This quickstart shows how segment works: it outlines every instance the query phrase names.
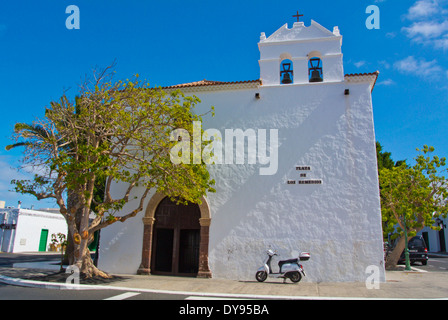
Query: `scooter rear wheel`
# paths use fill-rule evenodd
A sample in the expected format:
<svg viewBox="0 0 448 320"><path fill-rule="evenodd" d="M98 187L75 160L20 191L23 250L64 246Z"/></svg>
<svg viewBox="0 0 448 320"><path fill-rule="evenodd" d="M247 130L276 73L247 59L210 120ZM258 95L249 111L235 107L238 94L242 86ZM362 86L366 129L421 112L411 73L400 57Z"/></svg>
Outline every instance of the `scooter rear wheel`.
<svg viewBox="0 0 448 320"><path fill-rule="evenodd" d="M302 278L302 274L301 276L300 272L295 271L297 272L292 272L288 274L289 279L293 282L295 283L300 282L301 278Z"/></svg>
<svg viewBox="0 0 448 320"><path fill-rule="evenodd" d="M268 275L267 274L265 271L259 271L257 272L255 277L258 282L264 282L266 280Z"/></svg>

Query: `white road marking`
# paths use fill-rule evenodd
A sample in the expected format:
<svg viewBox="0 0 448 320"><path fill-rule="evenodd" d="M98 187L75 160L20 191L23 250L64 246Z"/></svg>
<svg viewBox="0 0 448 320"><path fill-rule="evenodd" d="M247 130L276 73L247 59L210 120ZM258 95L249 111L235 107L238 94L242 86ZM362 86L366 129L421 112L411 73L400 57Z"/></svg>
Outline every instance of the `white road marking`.
<svg viewBox="0 0 448 320"><path fill-rule="evenodd" d="M224 297L220 297L202 296L189 296L184 299L186 300L248 300L246 299L238 299L229 297L229 298Z"/></svg>
<svg viewBox="0 0 448 320"><path fill-rule="evenodd" d="M424 273L428 272L428 271L421 269L413 267L411 267L412 270L420 272L424 272Z"/></svg>
<svg viewBox="0 0 448 320"><path fill-rule="evenodd" d="M122 294L114 296L104 299L105 300L122 300L135 296L142 294L138 292L127 292Z"/></svg>

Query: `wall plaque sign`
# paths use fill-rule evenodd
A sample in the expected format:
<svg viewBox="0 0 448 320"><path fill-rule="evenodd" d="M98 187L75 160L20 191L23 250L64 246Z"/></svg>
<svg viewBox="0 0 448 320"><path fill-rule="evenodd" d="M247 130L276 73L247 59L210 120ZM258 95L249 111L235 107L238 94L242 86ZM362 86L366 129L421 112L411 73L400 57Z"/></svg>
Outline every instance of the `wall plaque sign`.
<svg viewBox="0 0 448 320"><path fill-rule="evenodd" d="M322 184L322 180L318 179L310 179L308 180L300 180L299 179L298 184Z"/></svg>
<svg viewBox="0 0 448 320"><path fill-rule="evenodd" d="M307 177L311 173L312 169L313 168L309 165L298 165L296 166L295 167L296 171L299 171L299 178L298 180L292 179L288 179L287 182L288 185L296 184L301 185L322 185L324 180L320 179L313 179Z"/></svg>

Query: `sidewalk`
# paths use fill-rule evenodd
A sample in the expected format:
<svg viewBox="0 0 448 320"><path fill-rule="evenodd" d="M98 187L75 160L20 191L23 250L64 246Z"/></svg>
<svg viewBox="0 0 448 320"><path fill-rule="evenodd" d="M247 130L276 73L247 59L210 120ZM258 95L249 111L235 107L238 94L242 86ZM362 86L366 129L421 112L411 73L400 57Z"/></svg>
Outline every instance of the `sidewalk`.
<svg viewBox="0 0 448 320"><path fill-rule="evenodd" d="M297 284L293 284L288 280L285 284L282 279L269 280L260 284L256 280L244 281L160 276L124 275L116 275L118 280L100 284L86 284L81 280L76 289L84 289L88 290L101 289L186 294L190 296L198 296L214 298L255 299L448 299L448 272L421 272L387 271L387 281L380 284L380 289L367 289L365 283L316 283L306 282L306 278ZM14 285L62 289L68 288L65 283L45 282L28 279L53 274L58 270L44 269L42 264L36 264L39 269L18 267L10 268L0 268L0 282Z"/></svg>

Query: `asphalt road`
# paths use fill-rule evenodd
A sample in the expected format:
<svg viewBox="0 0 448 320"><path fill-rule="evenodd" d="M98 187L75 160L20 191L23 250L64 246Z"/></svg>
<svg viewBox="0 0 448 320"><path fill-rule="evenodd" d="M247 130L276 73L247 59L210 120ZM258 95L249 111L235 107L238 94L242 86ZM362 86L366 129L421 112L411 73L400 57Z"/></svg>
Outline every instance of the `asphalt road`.
<svg viewBox="0 0 448 320"><path fill-rule="evenodd" d="M146 293L139 293L133 292L132 294L126 291L106 290L62 290L38 288L32 288L7 285L0 282L0 300L105 300L109 299L114 300L180 300L187 299L189 296ZM55 261L55 263L60 262L60 256L56 254L46 254L42 253L36 254L22 254L0 253L0 267L5 267L12 268L14 264L20 263L33 262Z"/></svg>
<svg viewBox="0 0 448 320"><path fill-rule="evenodd" d="M15 263L36 262L51 261L60 262L60 255L56 254L44 254L46 253L38 254L32 254L8 253L0 252L0 267L13 267L13 264Z"/></svg>
<svg viewBox="0 0 448 320"><path fill-rule="evenodd" d="M421 266L420 268L429 272L433 271L434 272L447 272L448 270L448 256L443 256L445 257L431 257L429 258L427 266Z"/></svg>
<svg viewBox="0 0 448 320"><path fill-rule="evenodd" d="M411 266L420 270L428 272L448 272L448 255L442 256L443 255L438 255L434 256L430 255L428 262L426 266L421 265L421 263L417 262Z"/></svg>
<svg viewBox="0 0 448 320"><path fill-rule="evenodd" d="M142 293L129 291L107 290L61 290L55 289L33 288L8 285L0 283L0 300L179 300L192 299L184 295L159 294L143 292Z"/></svg>

